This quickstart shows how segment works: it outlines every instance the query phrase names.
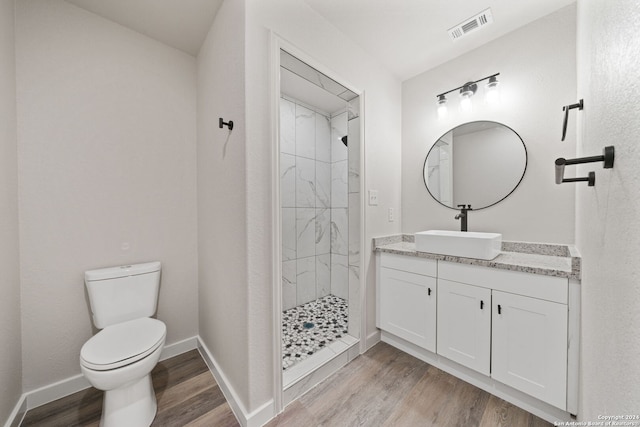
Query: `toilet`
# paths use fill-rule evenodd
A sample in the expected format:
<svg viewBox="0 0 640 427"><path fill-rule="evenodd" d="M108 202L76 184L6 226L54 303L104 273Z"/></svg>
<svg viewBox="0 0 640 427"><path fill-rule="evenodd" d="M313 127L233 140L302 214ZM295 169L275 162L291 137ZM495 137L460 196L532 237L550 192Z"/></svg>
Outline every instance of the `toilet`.
<svg viewBox="0 0 640 427"><path fill-rule="evenodd" d="M161 270L160 261L85 271L85 282L89 298L94 325L101 330L86 342L81 349L80 358L81 371L92 386L105 392L100 427L134 427L149 426L155 417L157 405L150 373L159 360L166 339L166 327L164 323L151 317L156 312Z"/></svg>

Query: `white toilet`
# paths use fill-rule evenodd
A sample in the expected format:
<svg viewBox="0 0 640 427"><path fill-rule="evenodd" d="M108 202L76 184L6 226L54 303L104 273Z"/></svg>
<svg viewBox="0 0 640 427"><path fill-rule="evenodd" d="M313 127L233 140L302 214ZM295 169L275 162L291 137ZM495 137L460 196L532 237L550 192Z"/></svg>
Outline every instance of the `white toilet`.
<svg viewBox="0 0 640 427"><path fill-rule="evenodd" d="M100 427L132 427L149 426L155 417L157 406L150 373L157 363L164 346L166 335L166 325L157 319L149 318L156 312L161 270L160 261L141 264L100 269L85 272L85 281L90 302L94 325L101 330L83 345L80 356L81 371L94 388L105 391Z"/></svg>

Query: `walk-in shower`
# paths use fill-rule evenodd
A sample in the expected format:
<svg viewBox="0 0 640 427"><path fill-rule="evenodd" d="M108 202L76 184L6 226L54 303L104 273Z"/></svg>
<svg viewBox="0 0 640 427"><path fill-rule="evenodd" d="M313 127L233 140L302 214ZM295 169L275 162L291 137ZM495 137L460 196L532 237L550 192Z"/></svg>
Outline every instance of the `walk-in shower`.
<svg viewBox="0 0 640 427"><path fill-rule="evenodd" d="M360 120L358 95L286 52L281 50L280 88L280 182L282 281L282 367L285 372L304 361L313 368L309 362L322 353L322 360L355 343L359 337L360 181Z"/></svg>

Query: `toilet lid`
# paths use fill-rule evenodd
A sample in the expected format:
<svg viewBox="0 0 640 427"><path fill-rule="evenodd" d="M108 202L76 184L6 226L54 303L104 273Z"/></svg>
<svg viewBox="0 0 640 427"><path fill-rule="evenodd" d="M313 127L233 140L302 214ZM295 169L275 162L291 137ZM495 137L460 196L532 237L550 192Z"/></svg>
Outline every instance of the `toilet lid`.
<svg viewBox="0 0 640 427"><path fill-rule="evenodd" d="M164 323L156 319L148 318L141 318L106 327L91 338L84 344L81 350L81 363L87 368L95 370L106 370L113 369L133 363L147 356L163 344L166 334L166 327Z"/></svg>

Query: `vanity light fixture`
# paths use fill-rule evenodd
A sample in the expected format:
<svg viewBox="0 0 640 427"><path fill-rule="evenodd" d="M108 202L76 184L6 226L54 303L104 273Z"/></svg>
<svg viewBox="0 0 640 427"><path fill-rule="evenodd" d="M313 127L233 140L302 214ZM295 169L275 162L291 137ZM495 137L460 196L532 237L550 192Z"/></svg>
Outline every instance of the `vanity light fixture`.
<svg viewBox="0 0 640 427"><path fill-rule="evenodd" d="M499 92L499 83L496 77L501 73L497 73L478 80L468 82L461 86L442 93L437 96L437 110L439 118L444 118L447 113L447 100L446 95L459 89L461 98L459 108L461 112L468 112L472 111L472 97L477 91L477 83L488 80L487 84L485 86L485 99L488 104L493 105L499 102L500 97Z"/></svg>

